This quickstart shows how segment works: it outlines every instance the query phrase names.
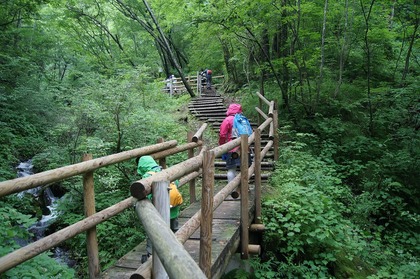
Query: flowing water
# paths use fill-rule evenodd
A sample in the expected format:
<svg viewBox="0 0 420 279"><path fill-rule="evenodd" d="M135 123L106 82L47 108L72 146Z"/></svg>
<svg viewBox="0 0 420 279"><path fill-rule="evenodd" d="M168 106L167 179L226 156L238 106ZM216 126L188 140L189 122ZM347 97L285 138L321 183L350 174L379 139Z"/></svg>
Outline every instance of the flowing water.
<svg viewBox="0 0 420 279"><path fill-rule="evenodd" d="M39 220L28 229L34 234L34 241L38 240L46 236L45 234L51 224L53 224L57 216L57 212L56 208L59 198L54 195L50 187L45 188L43 189L40 185L38 187L31 189L18 193L18 197L23 198L25 194L29 194L40 201L42 213L41 219ZM69 257L69 253L64 249L60 247L56 247L53 249L54 257L58 262L64 263L70 266L74 265L74 263ZM33 174L33 165L31 160L27 160L29 161L21 162L16 168L18 177L25 177Z"/></svg>

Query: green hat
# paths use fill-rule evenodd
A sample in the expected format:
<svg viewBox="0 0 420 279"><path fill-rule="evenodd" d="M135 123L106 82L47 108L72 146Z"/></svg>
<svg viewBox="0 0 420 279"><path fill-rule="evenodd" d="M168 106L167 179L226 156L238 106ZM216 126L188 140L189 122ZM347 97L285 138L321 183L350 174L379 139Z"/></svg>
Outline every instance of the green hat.
<svg viewBox="0 0 420 279"><path fill-rule="evenodd" d="M152 171L157 172L161 171L161 169L160 167L153 158L154 157L148 156L143 156L138 160L137 173L144 178L145 178L152 175L146 172Z"/></svg>

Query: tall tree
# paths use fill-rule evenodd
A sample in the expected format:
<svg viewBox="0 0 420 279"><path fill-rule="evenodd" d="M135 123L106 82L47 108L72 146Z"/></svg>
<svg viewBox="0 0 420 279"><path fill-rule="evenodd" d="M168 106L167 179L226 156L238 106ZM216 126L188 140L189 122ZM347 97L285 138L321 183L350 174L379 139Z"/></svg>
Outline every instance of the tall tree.
<svg viewBox="0 0 420 279"><path fill-rule="evenodd" d="M168 40L166 36L162 30L150 6L146 0L142 0L147 9L154 23L159 34L162 39L164 48L169 56L176 69L182 80L187 90L191 97L195 97L195 95L188 82L186 79L184 74L172 50L168 42Z"/></svg>
<svg viewBox="0 0 420 279"><path fill-rule="evenodd" d="M346 54L347 50L348 30L349 5L348 0L345 0L344 11L344 25L341 33L337 31L337 41L340 41L339 45L341 45L340 49L339 58L339 65L338 78L334 93L334 98L336 98L340 95L341 86L343 82L343 74Z"/></svg>
<svg viewBox="0 0 420 279"><path fill-rule="evenodd" d="M325 57L324 53L325 51L326 29L327 14L328 6L328 0L325 0L322 29L321 42L321 54L319 71L319 75L317 83L317 103L319 103L320 99L321 83L322 85L323 80L323 76Z"/></svg>
<svg viewBox="0 0 420 279"><path fill-rule="evenodd" d="M115 0L113 2L120 12L122 12L124 15L138 23L148 34L152 36L159 47L157 48L159 52L162 52L161 57L164 59L168 59L175 68L183 81L185 86L191 97L194 97L195 95L191 88L186 80L185 76L172 50L175 46L169 39L160 26L150 6L147 1L143 0L144 7L137 6L137 3L126 3L129 1ZM132 6L132 4L136 6Z"/></svg>
<svg viewBox="0 0 420 279"><path fill-rule="evenodd" d="M363 0L360 0L360 4L362 11L365 26L364 39L364 47L366 58L366 67L367 89L367 94L369 114L369 122L368 126L371 134L373 133L373 115L371 95L371 77L372 79L371 72L371 51L369 39L370 23L370 18L372 14L372 10L375 2L375 0L371 0L366 8Z"/></svg>
<svg viewBox="0 0 420 279"><path fill-rule="evenodd" d="M403 69L402 79L403 83L405 81L407 76L409 72L410 58L412 54L413 48L415 44L416 39L418 39L418 38L417 34L420 21L419 11L420 13L419 3L414 3L413 7L413 13L410 13L412 20L413 23L412 28L413 29L412 34L411 34L408 48L405 60L404 71Z"/></svg>

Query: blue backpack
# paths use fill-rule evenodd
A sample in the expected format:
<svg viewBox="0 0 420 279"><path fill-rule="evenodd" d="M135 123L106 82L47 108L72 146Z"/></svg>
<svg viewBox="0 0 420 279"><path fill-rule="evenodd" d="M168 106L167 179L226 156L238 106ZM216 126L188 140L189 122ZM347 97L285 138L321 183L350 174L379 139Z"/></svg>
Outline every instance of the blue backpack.
<svg viewBox="0 0 420 279"><path fill-rule="evenodd" d="M239 113L237 114L235 114L233 122L232 134L231 137L233 138L237 138L244 134L248 135L249 137L253 132L249 121L243 114Z"/></svg>

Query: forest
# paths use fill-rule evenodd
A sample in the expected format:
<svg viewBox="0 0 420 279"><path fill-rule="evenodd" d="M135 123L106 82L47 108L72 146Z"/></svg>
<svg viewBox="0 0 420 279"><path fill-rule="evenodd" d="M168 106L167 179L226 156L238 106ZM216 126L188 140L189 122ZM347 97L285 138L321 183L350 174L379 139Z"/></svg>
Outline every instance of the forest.
<svg viewBox="0 0 420 279"><path fill-rule="evenodd" d="M278 109L280 144L276 169L263 193L264 253L249 260L250 270L234 270L224 278L419 278L420 164L419 23L420 9L419 0L258 0L141 0L2 0L0 8L0 182L16 178L18 164L30 161L36 173L80 162L83 154L90 153L96 158L156 143L158 137L186 142L186 132L196 128L198 121L188 113L187 104L197 94L187 86L187 93L171 97L162 92L165 79L172 74L182 79L205 68L212 69L214 75L224 75L224 83L218 90L226 100L240 101L249 119L256 119L257 92L276 102ZM87 278L86 236L80 235L64 243L62 247L36 257L2 274L0 278ZM36 237L30 227L42 217L42 196L25 193L0 197L0 258ZM101 269L107 268L146 237L135 213L128 211L97 227ZM130 196L128 186L136 177L135 162L126 162L94 172L97 212ZM55 231L84 218L81 178L77 177L47 186L57 197L56 217L47 230ZM65 251L66 260L56 260L58 251ZM169 157L168 166L185 158ZM208 140L210 144L217 144L215 132Z"/></svg>

